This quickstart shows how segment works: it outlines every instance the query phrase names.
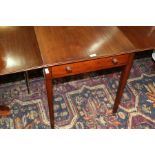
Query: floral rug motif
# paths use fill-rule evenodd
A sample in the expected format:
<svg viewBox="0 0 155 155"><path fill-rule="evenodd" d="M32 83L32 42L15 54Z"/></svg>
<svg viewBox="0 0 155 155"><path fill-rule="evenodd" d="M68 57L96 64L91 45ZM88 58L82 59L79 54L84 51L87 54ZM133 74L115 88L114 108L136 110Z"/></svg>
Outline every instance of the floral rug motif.
<svg viewBox="0 0 155 155"><path fill-rule="evenodd" d="M128 128L137 129L155 129L155 120L152 119L146 116L139 112L134 112L136 113L130 113L129 116L128 124Z"/></svg>
<svg viewBox="0 0 155 155"><path fill-rule="evenodd" d="M141 59L136 59L131 70L130 77L126 86L118 112L114 115L112 111L117 89L119 82L120 72L112 72L102 71L70 77L54 80L54 96L53 100L54 106L55 124L55 128L90 129L104 129L137 128L141 129L146 128L155 128L155 74L151 74L151 68L154 63L151 58L143 58ZM43 77L30 80L30 93L29 95L24 81L14 82L0 85L0 105L8 105L11 109L11 114L7 117L0 117L0 128L4 128L17 129L21 128L42 129L50 128L48 108L45 85Z"/></svg>
<svg viewBox="0 0 155 155"><path fill-rule="evenodd" d="M131 89L135 95L136 97L136 104L138 109L137 110L143 114L153 119L155 119L155 75L148 75L142 74L141 77L134 79L129 80L129 84Z"/></svg>
<svg viewBox="0 0 155 155"><path fill-rule="evenodd" d="M118 116L112 116L113 99L111 97L109 93L104 85L98 85L93 87L89 87L84 85L81 89L70 92L66 94L67 100L70 108L74 117L70 120L70 128L83 128L87 129L92 128L116 128L120 127L121 128L125 127L126 123L127 115L128 114L123 111L119 111L117 115ZM68 128L68 125L64 126L62 127L64 128Z"/></svg>
<svg viewBox="0 0 155 155"><path fill-rule="evenodd" d="M31 92L29 95L24 81L15 82L15 83L4 84L0 86L0 104L9 106L11 110L11 115L7 117L0 117L0 128L11 128L9 129L17 128L15 129L29 128L33 129L34 128L41 128L39 129L49 128L49 123L48 108L46 94L45 87L43 79L36 79L30 82L30 88Z"/></svg>

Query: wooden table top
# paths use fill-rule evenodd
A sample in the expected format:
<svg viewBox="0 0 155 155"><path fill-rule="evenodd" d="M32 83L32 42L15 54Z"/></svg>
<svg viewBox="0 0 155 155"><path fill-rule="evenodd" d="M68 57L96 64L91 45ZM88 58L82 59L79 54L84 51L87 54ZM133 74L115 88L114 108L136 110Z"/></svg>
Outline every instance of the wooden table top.
<svg viewBox="0 0 155 155"><path fill-rule="evenodd" d="M38 46L38 45L34 31L34 28L32 27L0 27L0 75L8 74L22 71L42 66L43 63L42 60Z"/></svg>
<svg viewBox="0 0 155 155"><path fill-rule="evenodd" d="M147 49L155 49L155 27L98 27L90 26L84 27L79 26L75 27L71 26L63 27L38 27L0 27L0 75L19 72L23 71L37 68L41 67L52 66L62 64L87 60L103 57L118 55L132 52L136 52L141 51Z"/></svg>
<svg viewBox="0 0 155 155"><path fill-rule="evenodd" d="M119 28L128 38L138 50L138 51L142 51L151 49L155 49L155 26L122 26L124 27L119 27Z"/></svg>
<svg viewBox="0 0 155 155"><path fill-rule="evenodd" d="M68 63L73 62L81 61L85 60L89 60L93 58L104 57L110 56L117 55L133 51L136 50L134 46L122 32L116 27L92 27L90 26L84 27L75 26L77 27L70 26L66 26L68 27L35 27L35 31L40 49L43 60L44 65L50 65L50 66ZM96 56L94 57L91 56Z"/></svg>

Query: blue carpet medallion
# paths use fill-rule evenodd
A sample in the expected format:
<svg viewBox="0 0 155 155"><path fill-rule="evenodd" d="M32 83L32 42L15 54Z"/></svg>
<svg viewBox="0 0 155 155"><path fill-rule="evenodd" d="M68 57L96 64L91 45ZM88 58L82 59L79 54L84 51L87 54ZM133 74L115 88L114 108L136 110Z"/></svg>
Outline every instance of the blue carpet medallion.
<svg viewBox="0 0 155 155"><path fill-rule="evenodd" d="M122 98L121 104L116 115L112 114L112 107L113 107L117 89L119 82L120 72L111 73L102 71L76 76L54 80L54 100L53 98L54 106L55 124L55 128L90 129L107 129L136 128L142 129L145 128L155 128L155 74L151 73L151 68L154 62L149 58L145 58L141 59L136 59L132 68L129 79ZM8 105L11 109L11 115L7 117L0 117L0 128L13 128L19 129L23 128L38 129L43 129L50 128L48 108L45 85L44 79L41 77L30 80L30 87L31 93L27 94L27 89L24 81L21 81L10 83L0 85L0 105Z"/></svg>

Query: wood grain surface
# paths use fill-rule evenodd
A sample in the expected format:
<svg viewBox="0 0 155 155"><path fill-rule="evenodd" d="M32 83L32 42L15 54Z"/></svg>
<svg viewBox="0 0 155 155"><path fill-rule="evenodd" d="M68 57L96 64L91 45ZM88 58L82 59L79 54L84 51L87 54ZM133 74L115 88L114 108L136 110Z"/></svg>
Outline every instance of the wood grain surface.
<svg viewBox="0 0 155 155"><path fill-rule="evenodd" d="M18 72L42 66L43 63L42 60L38 46L38 45L34 31L33 27L13 27L9 26L11 27L0 27L0 75L1 75Z"/></svg>
<svg viewBox="0 0 155 155"><path fill-rule="evenodd" d="M121 26L123 27L119 27L119 28L128 38L134 45L137 50L138 48L137 52L143 51L146 50L155 49L155 26Z"/></svg>
<svg viewBox="0 0 155 155"><path fill-rule="evenodd" d="M35 31L40 49L44 64L53 66L56 65L68 63L81 61L85 60L89 60L93 58L97 58L118 55L123 54L134 51L136 49L133 45L123 33L116 27L103 27L79 26L81 27L75 26L77 27L71 26L67 26L63 27L35 27ZM96 55L93 57L91 56Z"/></svg>

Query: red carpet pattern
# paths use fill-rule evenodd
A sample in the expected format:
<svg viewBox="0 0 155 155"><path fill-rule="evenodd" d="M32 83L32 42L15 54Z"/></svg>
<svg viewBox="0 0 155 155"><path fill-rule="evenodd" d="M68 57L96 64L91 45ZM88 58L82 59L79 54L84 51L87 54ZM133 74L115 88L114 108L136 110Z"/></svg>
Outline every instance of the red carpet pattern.
<svg viewBox="0 0 155 155"><path fill-rule="evenodd" d="M55 128L90 129L118 129L137 128L141 129L148 128L155 128L155 74L151 73L151 70L154 63L151 58L145 58L141 59L136 59L132 68L129 80L124 92L120 107L117 114L113 115L112 113L112 109L114 102L119 81L120 73L116 72L102 71L76 76L54 80L54 100L53 98L55 117ZM43 77L37 78L30 81L30 87L31 93L27 94L27 89L24 81L14 82L0 85L0 105L8 105L11 109L11 115L7 117L0 117L0 128L19 129L19 128L42 129L50 128L49 123L48 109L45 85Z"/></svg>

